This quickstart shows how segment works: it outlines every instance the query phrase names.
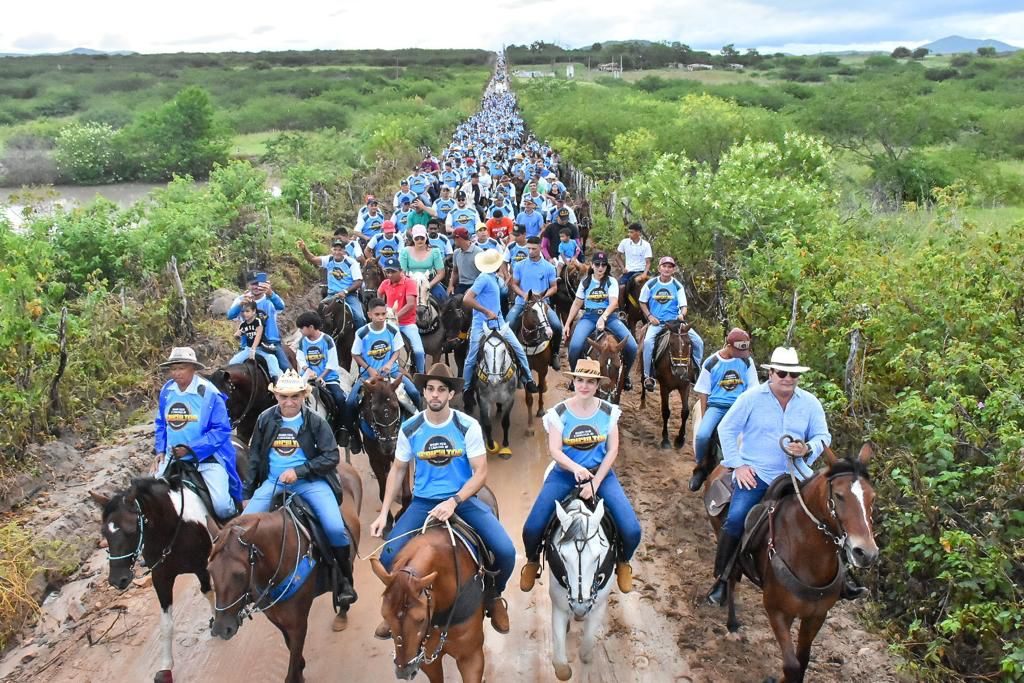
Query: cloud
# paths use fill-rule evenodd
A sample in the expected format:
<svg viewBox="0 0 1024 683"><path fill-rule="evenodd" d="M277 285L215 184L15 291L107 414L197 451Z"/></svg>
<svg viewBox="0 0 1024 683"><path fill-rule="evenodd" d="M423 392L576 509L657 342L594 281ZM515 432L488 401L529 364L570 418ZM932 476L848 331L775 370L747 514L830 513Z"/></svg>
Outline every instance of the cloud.
<svg viewBox="0 0 1024 683"><path fill-rule="evenodd" d="M66 44L66 42L53 33L31 33L16 38L11 42L11 46L17 49L29 51L44 51L59 48Z"/></svg>
<svg viewBox="0 0 1024 683"><path fill-rule="evenodd" d="M254 28L250 33L253 35L261 35L273 31L276 27L269 25L263 25Z"/></svg>

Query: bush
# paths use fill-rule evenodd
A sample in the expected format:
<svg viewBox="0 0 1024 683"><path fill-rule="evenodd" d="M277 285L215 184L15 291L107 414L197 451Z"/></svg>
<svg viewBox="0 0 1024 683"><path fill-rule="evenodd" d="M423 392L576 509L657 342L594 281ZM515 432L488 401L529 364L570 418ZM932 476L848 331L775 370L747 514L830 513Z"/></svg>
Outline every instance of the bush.
<svg viewBox="0 0 1024 683"><path fill-rule="evenodd" d="M66 127L57 138L55 154L55 161L60 172L69 181L78 184L97 184L118 181L117 169L121 166L116 138L117 134L110 125L99 123L76 123Z"/></svg>
<svg viewBox="0 0 1024 683"><path fill-rule="evenodd" d="M5 185L12 186L53 184L57 181L59 173L52 152L53 142L43 137L25 133L21 133L13 136L9 139L0 162L0 180Z"/></svg>
<svg viewBox="0 0 1024 683"><path fill-rule="evenodd" d="M956 69L947 67L941 67L937 68L929 68L925 69L924 76L927 80L938 82L957 77L959 73Z"/></svg>

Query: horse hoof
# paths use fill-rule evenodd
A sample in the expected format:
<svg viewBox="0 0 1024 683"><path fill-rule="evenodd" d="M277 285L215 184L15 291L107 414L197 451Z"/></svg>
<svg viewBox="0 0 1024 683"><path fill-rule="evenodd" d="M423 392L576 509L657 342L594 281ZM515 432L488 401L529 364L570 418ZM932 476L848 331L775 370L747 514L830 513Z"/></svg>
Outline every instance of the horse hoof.
<svg viewBox="0 0 1024 683"><path fill-rule="evenodd" d="M666 439L662 441L660 445L660 449L664 450L668 450L671 446L669 441Z"/></svg>
<svg viewBox="0 0 1024 683"><path fill-rule="evenodd" d="M160 670L155 674L154 679L154 683L173 683L172 670Z"/></svg>
<svg viewBox="0 0 1024 683"><path fill-rule="evenodd" d="M739 631L741 624L737 621L733 622L727 622L727 628L730 633L735 633Z"/></svg>
<svg viewBox="0 0 1024 683"><path fill-rule="evenodd" d="M494 443L488 442L486 445L486 449L489 454L496 454L498 451L498 446Z"/></svg>
<svg viewBox="0 0 1024 683"><path fill-rule="evenodd" d="M530 437L534 436L536 432L532 429L528 429L526 430L525 431L525 436Z"/></svg>
<svg viewBox="0 0 1024 683"><path fill-rule="evenodd" d="M556 677L561 681L567 681L571 679L572 675L572 671L571 667L567 664L563 664L561 665L557 664L554 665Z"/></svg>
<svg viewBox="0 0 1024 683"><path fill-rule="evenodd" d="M682 449L685 444L685 439L683 438L676 438L674 441L674 447L677 449Z"/></svg>
<svg viewBox="0 0 1024 683"><path fill-rule="evenodd" d="M509 446L502 446L498 451L498 455L501 459L508 460L512 458L512 452Z"/></svg>
<svg viewBox="0 0 1024 683"><path fill-rule="evenodd" d="M347 612L341 612L336 614L332 623L332 630L335 632L340 632L346 630L348 622Z"/></svg>
<svg viewBox="0 0 1024 683"><path fill-rule="evenodd" d="M593 650L584 650L580 649L580 659L582 663L587 664L592 663L593 659Z"/></svg>

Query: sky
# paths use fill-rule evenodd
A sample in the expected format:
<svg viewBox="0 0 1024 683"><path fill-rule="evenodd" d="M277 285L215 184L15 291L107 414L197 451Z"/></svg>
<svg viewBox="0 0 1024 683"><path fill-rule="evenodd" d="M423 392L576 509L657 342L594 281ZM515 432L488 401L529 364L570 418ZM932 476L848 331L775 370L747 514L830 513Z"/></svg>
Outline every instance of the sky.
<svg viewBox="0 0 1024 683"><path fill-rule="evenodd" d="M370 2L311 0L292 4L266 0L231 1L181 0L168 4L122 0L53 1L7 3L0 29L0 52L30 53L55 52L81 47L110 51L127 50L143 53L424 47L497 49L504 44L521 44L541 40L572 48L606 40L638 39L680 41L696 49L717 50L723 45L800 54L843 49L890 50L899 45L914 46L954 34L972 38L994 38L1024 48L1024 4L1019 0L859 0L629 0L486 0L477 4L377 0ZM455 16L435 8L454 7Z"/></svg>

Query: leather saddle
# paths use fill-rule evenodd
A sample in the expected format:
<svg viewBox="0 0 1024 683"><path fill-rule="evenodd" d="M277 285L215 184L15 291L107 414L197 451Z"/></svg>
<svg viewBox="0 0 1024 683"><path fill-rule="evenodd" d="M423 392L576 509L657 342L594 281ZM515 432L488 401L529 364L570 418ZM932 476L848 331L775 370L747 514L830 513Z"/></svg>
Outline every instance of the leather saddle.
<svg viewBox="0 0 1024 683"><path fill-rule="evenodd" d="M179 490L183 486L193 491L200 499L208 513L222 526L238 513L237 504L235 508L236 513L226 518L216 515L211 496L205 481L194 462L175 458L169 464L164 474L164 478L172 487Z"/></svg>

